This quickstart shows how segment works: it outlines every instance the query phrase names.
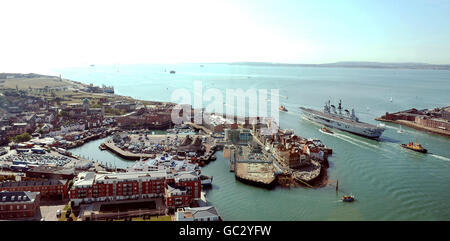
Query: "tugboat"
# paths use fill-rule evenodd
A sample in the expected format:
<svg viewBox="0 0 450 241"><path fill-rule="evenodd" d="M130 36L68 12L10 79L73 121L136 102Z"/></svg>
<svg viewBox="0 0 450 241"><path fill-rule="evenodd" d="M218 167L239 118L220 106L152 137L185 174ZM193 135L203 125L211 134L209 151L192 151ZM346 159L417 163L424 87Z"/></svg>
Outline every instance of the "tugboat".
<svg viewBox="0 0 450 241"><path fill-rule="evenodd" d="M286 106L281 105L279 108L279 110L284 112L288 112L288 110L284 107Z"/></svg>
<svg viewBox="0 0 450 241"><path fill-rule="evenodd" d="M353 195L344 195L341 200L344 202L353 202L355 200Z"/></svg>
<svg viewBox="0 0 450 241"><path fill-rule="evenodd" d="M410 142L407 144L401 144L402 147L408 149L418 152L423 153L427 153L427 149L423 148L420 143L419 145L417 142L413 143L414 142Z"/></svg>
<svg viewBox="0 0 450 241"><path fill-rule="evenodd" d="M326 127L322 127L320 130L322 133L327 134L334 134L334 132L333 132L327 128Z"/></svg>

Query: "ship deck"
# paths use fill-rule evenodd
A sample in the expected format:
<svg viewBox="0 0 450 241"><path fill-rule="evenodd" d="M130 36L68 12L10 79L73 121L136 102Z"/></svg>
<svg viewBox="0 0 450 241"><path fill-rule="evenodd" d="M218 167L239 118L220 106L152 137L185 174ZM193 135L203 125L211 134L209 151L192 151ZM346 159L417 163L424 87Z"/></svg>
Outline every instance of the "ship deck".
<svg viewBox="0 0 450 241"><path fill-rule="evenodd" d="M365 128L374 128L378 129L381 128L374 125L362 122L358 122L341 117L336 116L332 115L326 113L311 109L303 107L301 107L299 108L303 111L309 112L315 115L322 116L326 118L334 120L340 122L346 123L351 125L360 127Z"/></svg>

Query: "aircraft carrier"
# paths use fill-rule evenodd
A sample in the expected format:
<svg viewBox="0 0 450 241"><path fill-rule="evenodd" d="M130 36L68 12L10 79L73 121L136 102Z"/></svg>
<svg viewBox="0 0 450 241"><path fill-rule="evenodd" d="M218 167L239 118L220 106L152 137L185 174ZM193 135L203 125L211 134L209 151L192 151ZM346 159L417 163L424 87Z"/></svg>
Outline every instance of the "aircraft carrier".
<svg viewBox="0 0 450 241"><path fill-rule="evenodd" d="M377 139L383 134L384 128L380 127L370 124L362 122L356 117L354 109L351 110L351 112L346 109L344 111L342 107L342 103L340 100L338 105L337 112L335 106L330 104L330 101L325 103L323 111L319 111L303 107L300 107L303 113L303 117L314 122L324 125L328 127L334 128L348 132L365 137L373 139Z"/></svg>

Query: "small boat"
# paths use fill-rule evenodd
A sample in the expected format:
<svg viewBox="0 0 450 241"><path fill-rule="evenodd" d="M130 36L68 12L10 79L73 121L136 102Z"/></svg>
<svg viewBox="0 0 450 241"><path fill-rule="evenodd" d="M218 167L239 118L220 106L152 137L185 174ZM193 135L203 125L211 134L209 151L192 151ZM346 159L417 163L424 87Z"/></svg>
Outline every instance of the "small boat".
<svg viewBox="0 0 450 241"><path fill-rule="evenodd" d="M212 185L213 176L212 178L212 176L200 175L201 185L207 186Z"/></svg>
<svg viewBox="0 0 450 241"><path fill-rule="evenodd" d="M279 110L284 112L288 112L288 110L284 107L286 106L281 105L279 108Z"/></svg>
<svg viewBox="0 0 450 241"><path fill-rule="evenodd" d="M101 149L102 151L107 149L106 145L103 143L99 146L100 151Z"/></svg>
<svg viewBox="0 0 450 241"><path fill-rule="evenodd" d="M401 144L402 147L408 149L418 152L423 153L427 153L427 149L423 148L420 143L419 145L417 142L413 143L414 142L410 142L407 144Z"/></svg>
<svg viewBox="0 0 450 241"><path fill-rule="evenodd" d="M325 127L323 127L319 130L323 133L328 134L334 134L334 132L333 132L327 128Z"/></svg>
<svg viewBox="0 0 450 241"><path fill-rule="evenodd" d="M393 100L393 98L391 96L389 100L391 103Z"/></svg>
<svg viewBox="0 0 450 241"><path fill-rule="evenodd" d="M341 200L344 202L353 202L355 200L353 195L344 195Z"/></svg>
<svg viewBox="0 0 450 241"><path fill-rule="evenodd" d="M397 133L403 133L404 131L402 129L401 124L399 130L397 130Z"/></svg>

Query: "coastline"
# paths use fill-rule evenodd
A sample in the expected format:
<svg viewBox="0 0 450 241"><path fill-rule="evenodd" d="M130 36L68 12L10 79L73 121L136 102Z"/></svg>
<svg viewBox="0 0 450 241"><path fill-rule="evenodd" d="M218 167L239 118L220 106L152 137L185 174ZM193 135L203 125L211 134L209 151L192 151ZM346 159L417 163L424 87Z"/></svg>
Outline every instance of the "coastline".
<svg viewBox="0 0 450 241"><path fill-rule="evenodd" d="M418 130L423 131L430 133L435 134L449 138L450 138L450 133L446 132L446 131L435 128L428 127L420 125L410 121L402 120L387 120L383 118L379 117L380 118L375 118L375 120L384 122L393 123L401 125L404 125Z"/></svg>

